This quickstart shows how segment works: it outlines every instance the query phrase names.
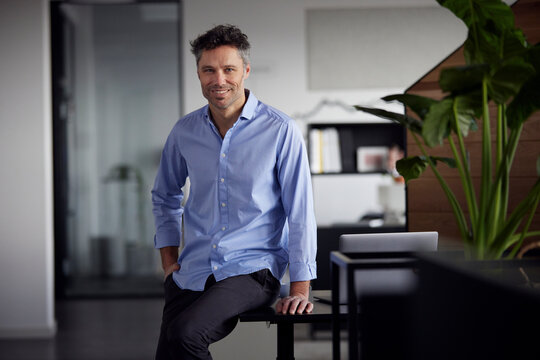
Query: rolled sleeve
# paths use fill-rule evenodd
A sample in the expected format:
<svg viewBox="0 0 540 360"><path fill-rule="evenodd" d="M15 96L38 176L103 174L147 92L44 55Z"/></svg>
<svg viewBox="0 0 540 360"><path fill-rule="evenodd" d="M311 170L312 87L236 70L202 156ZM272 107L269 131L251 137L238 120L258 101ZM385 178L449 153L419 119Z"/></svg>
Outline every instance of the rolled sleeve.
<svg viewBox="0 0 540 360"><path fill-rule="evenodd" d="M290 278L291 282L300 281L307 281L312 280L316 278L316 262L310 263L289 263L289 270Z"/></svg>
<svg viewBox="0 0 540 360"><path fill-rule="evenodd" d="M181 231L169 230L171 231L162 231L154 236L154 248L158 249L171 246L177 247L180 246L181 238Z"/></svg>

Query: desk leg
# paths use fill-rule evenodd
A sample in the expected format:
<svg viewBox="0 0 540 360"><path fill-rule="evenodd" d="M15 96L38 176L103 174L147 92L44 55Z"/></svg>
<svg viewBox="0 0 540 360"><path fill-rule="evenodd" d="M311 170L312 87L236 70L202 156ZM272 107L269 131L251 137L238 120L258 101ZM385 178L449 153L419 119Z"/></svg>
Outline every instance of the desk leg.
<svg viewBox="0 0 540 360"><path fill-rule="evenodd" d="M352 267L346 266L347 276L347 282L348 304L348 314L349 330L348 334L349 350L349 359L359 359L358 342L358 302L356 294L355 285L355 273Z"/></svg>
<svg viewBox="0 0 540 360"><path fill-rule="evenodd" d="M340 268L335 262L331 261L331 271L332 299L332 360L339 360L341 357L340 340L341 342L340 333L341 327L340 318L340 314L339 291L340 293L339 274Z"/></svg>
<svg viewBox="0 0 540 360"><path fill-rule="evenodd" d="M277 360L294 360L294 322L278 322L277 325Z"/></svg>

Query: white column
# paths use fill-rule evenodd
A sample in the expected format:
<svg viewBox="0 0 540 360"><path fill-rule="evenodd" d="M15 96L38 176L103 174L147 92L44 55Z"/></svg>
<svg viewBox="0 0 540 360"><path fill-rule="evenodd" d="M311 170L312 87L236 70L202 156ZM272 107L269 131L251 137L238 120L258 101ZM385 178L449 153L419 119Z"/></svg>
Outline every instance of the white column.
<svg viewBox="0 0 540 360"><path fill-rule="evenodd" d="M1 0L0 5L0 59L0 265L0 337L49 337L55 335L56 325L54 314L53 207L52 190L52 144L49 15L48 0Z"/></svg>

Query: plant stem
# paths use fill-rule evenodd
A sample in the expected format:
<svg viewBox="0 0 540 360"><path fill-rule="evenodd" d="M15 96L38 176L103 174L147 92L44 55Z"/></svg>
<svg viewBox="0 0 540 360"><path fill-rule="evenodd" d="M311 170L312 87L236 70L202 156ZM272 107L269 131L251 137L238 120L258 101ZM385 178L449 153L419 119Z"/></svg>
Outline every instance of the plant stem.
<svg viewBox="0 0 540 360"><path fill-rule="evenodd" d="M509 187L510 179L509 181L510 165L512 160L505 156L506 150L508 147L507 121L506 112L506 104L500 105L501 119L501 134L503 145L501 159L502 162L501 165L504 169L501 187L502 193L502 202L500 206L503 216L507 215L509 196ZM514 147L512 154L512 159L515 153L515 148ZM500 226L498 230L500 230Z"/></svg>
<svg viewBox="0 0 540 360"><path fill-rule="evenodd" d="M533 207L532 208L525 226L522 231L518 242L514 247L510 253L508 257L513 258L522 245L525 237L531 224L537 208L540 200L540 196L538 196Z"/></svg>
<svg viewBox="0 0 540 360"><path fill-rule="evenodd" d="M491 192L491 148L490 119L488 99L487 79L485 76L482 82L483 112L482 156L482 160L480 206L480 210L477 227L477 233L473 235L475 244L476 244L477 256L483 257L489 234L487 227L490 222L487 218L489 210L489 204L487 200L490 196Z"/></svg>
<svg viewBox="0 0 540 360"><path fill-rule="evenodd" d="M474 197L474 189L471 188L472 186L470 179L464 168L465 168L463 164L457 149L451 136L448 140L455 159L463 188L467 203L470 214L472 231L473 235L476 231L475 230L476 222L475 224L476 216L476 209L475 211L476 203Z"/></svg>
<svg viewBox="0 0 540 360"><path fill-rule="evenodd" d="M427 153L425 149L415 133L411 133L415 141L435 175L440 185L448 199L454 213L462 237L466 242L470 242L470 238L467 223L465 217L461 208L454 194L442 176L437 169L431 158Z"/></svg>
<svg viewBox="0 0 540 360"><path fill-rule="evenodd" d="M538 179L527 195L516 207L505 222L504 226L498 234L494 242L492 254L499 255L507 248L515 242L514 235L520 225L527 214L529 214L528 222L530 222L537 208L540 197L540 179ZM526 225L528 227L527 222Z"/></svg>
<svg viewBox="0 0 540 360"><path fill-rule="evenodd" d="M503 203L500 205L503 210L503 214L507 215L509 188L509 175L512 164L523 127L523 123L515 129L511 130L508 138L504 147L501 165L497 170L495 177L494 183L497 187L501 183L504 190ZM507 219L501 219L497 233L501 234L503 226L506 226ZM488 199L488 203L490 204L494 202L495 192L493 192ZM506 118L504 122L506 123Z"/></svg>
<svg viewBox="0 0 540 360"><path fill-rule="evenodd" d="M503 194L504 180L502 181L495 181L493 185L493 190L494 196L493 201L487 203L492 204L490 212L491 226L489 226L489 233L487 237L488 247L494 239L496 234L503 224L505 213L502 208L503 200ZM505 138L504 134L502 105L498 104L497 107L496 136L496 154L495 165L497 170L502 167L506 167L503 163L504 160L503 155L505 143Z"/></svg>
<svg viewBox="0 0 540 360"><path fill-rule="evenodd" d="M458 120L457 107L456 102L454 102L453 109L454 117L453 115L454 124L459 145L459 155L454 143L452 137L449 137L449 143L456 160L467 202L471 221L472 233L475 234L476 230L478 214L478 208L475 191L470 172L470 164L468 158L468 154Z"/></svg>

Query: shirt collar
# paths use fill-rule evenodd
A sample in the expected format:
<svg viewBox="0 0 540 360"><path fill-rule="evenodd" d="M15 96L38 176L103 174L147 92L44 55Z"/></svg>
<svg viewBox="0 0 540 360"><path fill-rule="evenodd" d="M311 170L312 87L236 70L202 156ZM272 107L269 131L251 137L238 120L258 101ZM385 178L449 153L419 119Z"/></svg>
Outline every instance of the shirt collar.
<svg viewBox="0 0 540 360"><path fill-rule="evenodd" d="M258 104L258 100L254 94L249 90L245 88L245 92L247 99L246 103L245 103L241 113L239 119L251 120L254 116L256 108ZM204 107L205 109L204 114L206 119L211 122L211 119L209 106L208 104Z"/></svg>
<svg viewBox="0 0 540 360"><path fill-rule="evenodd" d="M256 108L258 104L258 100L255 96L250 90L246 89L245 90L247 100L240 115L240 119L242 119L251 120L254 116Z"/></svg>

